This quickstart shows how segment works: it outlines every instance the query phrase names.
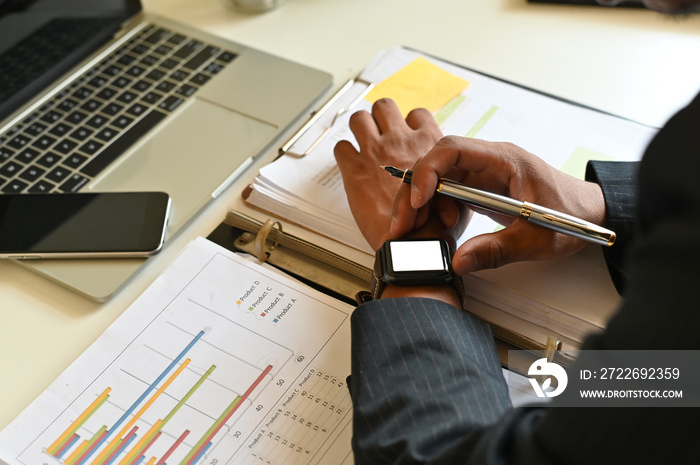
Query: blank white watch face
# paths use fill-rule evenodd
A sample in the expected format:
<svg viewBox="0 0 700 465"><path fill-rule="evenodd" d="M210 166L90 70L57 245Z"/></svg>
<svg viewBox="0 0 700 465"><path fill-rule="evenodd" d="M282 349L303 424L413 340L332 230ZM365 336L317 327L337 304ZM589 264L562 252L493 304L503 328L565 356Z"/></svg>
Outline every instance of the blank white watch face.
<svg viewBox="0 0 700 465"><path fill-rule="evenodd" d="M391 253L392 267L395 272L418 271L436 271L446 269L441 248L440 241L402 241L390 243Z"/></svg>

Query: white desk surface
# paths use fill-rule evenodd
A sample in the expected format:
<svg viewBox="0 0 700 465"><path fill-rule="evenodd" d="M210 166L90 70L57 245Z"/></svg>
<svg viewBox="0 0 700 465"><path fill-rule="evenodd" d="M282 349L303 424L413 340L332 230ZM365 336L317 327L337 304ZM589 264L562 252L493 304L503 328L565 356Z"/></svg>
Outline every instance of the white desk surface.
<svg viewBox="0 0 700 465"><path fill-rule="evenodd" d="M289 0L279 9L259 15L242 15L227 8L225 0L145 0L146 10L200 27L211 32L333 73L335 89L361 70L380 48L402 45L413 47L456 63L657 127L700 90L700 17L672 20L650 11L634 9L538 5L519 0ZM94 303L10 262L0 263L0 429L7 425L119 316L193 237L207 234L223 219L227 206L237 201L241 188L256 175L258 168L275 154L269 153L189 226L127 286L106 303Z"/></svg>

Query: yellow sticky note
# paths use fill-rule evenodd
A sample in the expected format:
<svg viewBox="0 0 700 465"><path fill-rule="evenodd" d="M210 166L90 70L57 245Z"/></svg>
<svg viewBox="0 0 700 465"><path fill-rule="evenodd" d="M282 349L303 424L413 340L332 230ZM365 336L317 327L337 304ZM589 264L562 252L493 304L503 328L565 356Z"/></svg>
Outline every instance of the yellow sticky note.
<svg viewBox="0 0 700 465"><path fill-rule="evenodd" d="M378 84L371 90L365 98L371 103L382 98L390 98L395 101L404 117L413 109L421 107L428 109L431 113L436 111L462 92L468 86L469 82L448 72L424 58L419 57L391 76Z"/></svg>

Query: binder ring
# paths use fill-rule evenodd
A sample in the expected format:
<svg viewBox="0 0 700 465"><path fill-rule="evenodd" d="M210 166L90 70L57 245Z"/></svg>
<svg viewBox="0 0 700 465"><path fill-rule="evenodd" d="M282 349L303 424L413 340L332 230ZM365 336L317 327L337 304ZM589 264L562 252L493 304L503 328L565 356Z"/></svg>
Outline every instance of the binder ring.
<svg viewBox="0 0 700 465"><path fill-rule="evenodd" d="M278 244L277 240L274 242L267 252L265 249L265 245L267 242L268 237L273 228L277 226L279 231L282 232L282 226L280 222L272 219L267 219L258 232L255 239L254 245L255 255L259 261L264 262L269 258L269 251L273 250Z"/></svg>

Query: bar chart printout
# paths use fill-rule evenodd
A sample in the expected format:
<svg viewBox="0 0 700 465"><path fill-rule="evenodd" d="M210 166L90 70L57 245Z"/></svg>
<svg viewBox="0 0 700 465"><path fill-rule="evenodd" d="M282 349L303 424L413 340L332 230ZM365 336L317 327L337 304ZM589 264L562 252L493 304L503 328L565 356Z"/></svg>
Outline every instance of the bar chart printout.
<svg viewBox="0 0 700 465"><path fill-rule="evenodd" d="M350 442L351 401L344 381L349 371L349 307L235 255L203 239L198 239L122 316L28 408L0 434L0 463L14 464L121 465L252 463L278 464L351 463Z"/></svg>

